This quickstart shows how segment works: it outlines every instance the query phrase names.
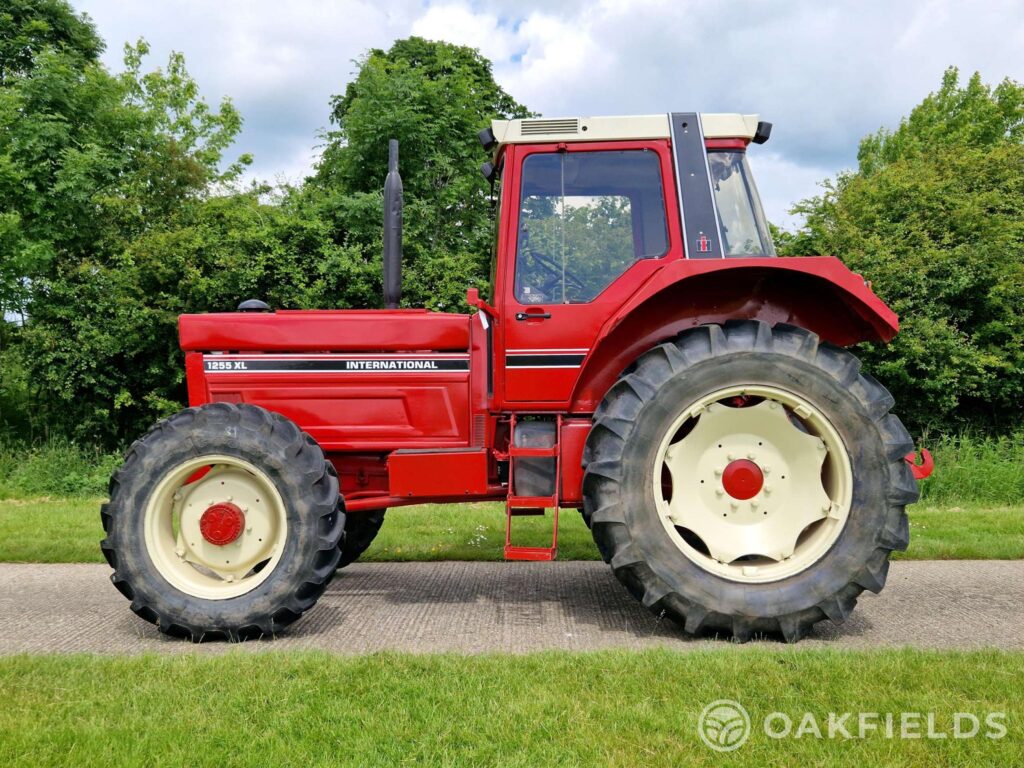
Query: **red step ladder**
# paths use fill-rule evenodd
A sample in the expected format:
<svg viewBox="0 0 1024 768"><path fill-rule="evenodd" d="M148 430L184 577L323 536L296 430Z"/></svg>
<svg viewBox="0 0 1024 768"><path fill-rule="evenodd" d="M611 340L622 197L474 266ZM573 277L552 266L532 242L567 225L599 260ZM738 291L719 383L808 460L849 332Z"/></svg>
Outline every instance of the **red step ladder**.
<svg viewBox="0 0 1024 768"><path fill-rule="evenodd" d="M558 524L559 514L558 497L560 485L560 449L562 417L557 416L556 439L554 445L548 448L518 447L510 444L508 482L510 493L506 501L506 533L504 555L506 560L527 561L550 561L555 559L557 554ZM554 493L550 496L536 496L532 497L512 495L514 476L514 458L548 458L555 458ZM552 540L550 547L519 546L512 544L512 517L544 515L547 508L553 509ZM514 437L516 420L513 414L510 425L511 433Z"/></svg>

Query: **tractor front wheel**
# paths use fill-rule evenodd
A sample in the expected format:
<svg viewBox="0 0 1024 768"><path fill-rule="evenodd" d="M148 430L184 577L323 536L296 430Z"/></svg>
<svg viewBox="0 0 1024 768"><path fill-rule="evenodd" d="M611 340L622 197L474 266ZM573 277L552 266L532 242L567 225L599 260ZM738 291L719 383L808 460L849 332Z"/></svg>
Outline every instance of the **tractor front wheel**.
<svg viewBox="0 0 1024 768"><path fill-rule="evenodd" d="M913 446L899 419L889 413L893 398L879 383L864 373L853 355L793 326L745 321L695 328L643 355L609 392L596 414L585 452L584 511L598 547L620 581L651 610L678 619L688 632L721 631L742 642L756 634L781 634L789 642L800 640L818 620L845 620L863 589L879 592L885 584L890 553L909 544L905 506L917 500L917 486L903 457Z"/></svg>
<svg viewBox="0 0 1024 768"><path fill-rule="evenodd" d="M110 481L110 502L103 505L101 515L106 537L100 545L113 570L112 582L131 602L132 610L164 632L198 641L217 638L236 640L274 634L314 605L336 569L345 517L339 506L338 477L316 442L285 417L252 405L216 403L183 411L163 421L131 446L123 464Z"/></svg>

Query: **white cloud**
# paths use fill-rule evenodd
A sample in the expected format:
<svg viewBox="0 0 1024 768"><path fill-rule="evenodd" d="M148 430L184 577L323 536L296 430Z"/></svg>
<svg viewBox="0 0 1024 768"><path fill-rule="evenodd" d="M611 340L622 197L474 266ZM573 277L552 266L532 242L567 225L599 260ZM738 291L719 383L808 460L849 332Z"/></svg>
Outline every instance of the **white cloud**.
<svg viewBox="0 0 1024 768"><path fill-rule="evenodd" d="M105 62L114 69L120 68L122 43L144 37L152 46L149 66L162 65L171 50L184 52L189 69L211 103L229 95L242 113L246 124L234 150L255 154L254 174L270 180L282 174L295 180L306 173L315 157L316 131L328 126L330 96L343 92L355 69L354 61L372 47L388 47L394 39L409 34L409 20L421 8L416 0L389 3L386 7L371 0L290 0L284 3L267 0L223 0L215 4L202 0L177 0L157 3L140 0L72 0L77 8L90 13L108 44Z"/></svg>
<svg viewBox="0 0 1024 768"><path fill-rule="evenodd" d="M315 131L327 125L329 96L342 92L354 69L351 61L372 47L387 47L393 40L413 33L476 47L493 60L497 79L519 100L542 114L623 114L681 110L758 112L776 125L771 143L751 155L769 215L781 222L790 203L817 192L816 182L854 164L858 139L883 125L892 126L940 82L942 71L951 64L995 82L1006 76L1024 81L1024 5L1017 0L964 3L948 0L908 3L874 0L762 2L755 0L572 0L560 3L539 0L445 1L400 0L386 5L368 0L224 0L216 4L201 0L71 0L93 16L112 49L107 58L117 64L121 43L145 35L160 61L171 48L182 50L209 99L231 94L247 120L237 151L255 151L259 177L300 176L314 157Z"/></svg>
<svg viewBox="0 0 1024 768"><path fill-rule="evenodd" d="M764 146L749 151L749 160L767 218L774 223L787 229L795 229L800 221L788 212L796 202L821 193L820 182L827 177L835 175L837 169L821 166L808 166L788 159Z"/></svg>
<svg viewBox="0 0 1024 768"><path fill-rule="evenodd" d="M447 41L476 48L485 56L494 61L505 61L515 56L518 36L507 21L496 14L485 11L475 12L465 3L445 3L429 6L423 15L415 20L411 28L411 34L429 39Z"/></svg>

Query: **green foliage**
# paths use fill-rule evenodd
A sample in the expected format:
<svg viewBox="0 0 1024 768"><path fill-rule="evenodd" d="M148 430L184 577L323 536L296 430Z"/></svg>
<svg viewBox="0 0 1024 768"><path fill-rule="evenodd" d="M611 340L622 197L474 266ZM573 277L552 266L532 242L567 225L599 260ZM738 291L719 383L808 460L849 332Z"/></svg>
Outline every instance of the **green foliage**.
<svg viewBox="0 0 1024 768"><path fill-rule="evenodd" d="M259 296L279 308L371 307L381 302L381 196L388 137L401 139L406 196L405 303L446 309L459 305L467 285L482 284L491 231L489 191L476 169L483 156L475 135L494 116L526 113L493 82L488 61L472 50L413 38L367 56L356 79L332 105L338 132L330 136L318 174L302 189L236 188L248 156L224 166L222 159L241 127L241 117L228 99L214 109L204 102L179 53L162 70L143 71L146 44L126 47L124 73L112 75L91 57L58 42L40 46L0 87L0 298L0 312L25 314L25 326L1 340L0 421L10 433L51 434L113 446L142 433L153 421L180 408L186 394L175 323L182 312L230 311L243 299Z"/></svg>
<svg viewBox="0 0 1024 768"><path fill-rule="evenodd" d="M835 254L873 283L874 290L901 315L902 330L890 346L867 345L860 351L868 367L895 393L901 414L916 433L965 427L1013 429L1020 425L1019 405L1024 395L1024 177L1024 86L1008 80L993 89L982 84L977 74L962 88L955 69L948 70L939 91L927 97L895 131L880 131L861 142L858 170L827 183L824 195L800 203L793 211L806 215L805 227L780 243L786 254Z"/></svg>
<svg viewBox="0 0 1024 768"><path fill-rule="evenodd" d="M106 495L110 475L123 459L120 455L62 440L55 440L33 447L13 442L0 445L0 498L24 499L45 496L76 497L101 497Z"/></svg>
<svg viewBox="0 0 1024 768"><path fill-rule="evenodd" d="M489 61L471 49L412 37L366 55L354 80L331 103L332 130L315 174L300 189L237 188L247 155L226 163L225 156L242 123L229 99L214 108L204 102L180 55L173 54L163 69L144 71L145 43L125 48L125 72L111 75L96 59L104 46L87 17L75 15L64 0L8 0L0 14L0 314L25 318L23 328L5 324L0 336L0 432L32 438L56 435L111 446L125 442L183 403L185 386L175 326L179 313L230 310L245 298L260 297L281 308L367 307L381 304L381 196L389 138L400 139L405 202L404 304L450 310L460 308L466 286L484 287L493 233L490 189L476 169L484 157L475 135L493 119L530 114L494 82ZM881 131L862 141L859 171L836 178L821 197L799 204L807 225L795 233L775 233L783 253L835 253L866 276L903 317L903 331L890 347L864 347L865 362L894 392L915 433L960 426L1013 429L1024 384L1024 88L1008 80L991 89L974 76L963 88L954 69L896 131ZM613 200L569 211L561 225L595 241L602 273L619 271L613 256L621 250ZM536 228L535 246L555 233Z"/></svg>
<svg viewBox="0 0 1024 768"><path fill-rule="evenodd" d="M67 0L6 0L0 12L0 87L6 84L13 78L25 75L33 66L37 55L48 49L58 51L83 63L96 61L104 46L88 16L75 14Z"/></svg>
<svg viewBox="0 0 1024 768"><path fill-rule="evenodd" d="M0 441L11 440L34 434L34 419L35 415L29 396L29 377L24 358L24 346L19 343L20 328L13 324L0 322Z"/></svg>
<svg viewBox="0 0 1024 768"><path fill-rule="evenodd" d="M360 61L358 75L332 103L331 119L337 129L329 135L320 165L305 191L316 208L332 224L336 242L359 245L375 272L379 274L382 209L381 192L387 168L388 138L400 141L400 163L406 205L404 219L403 304L451 310L461 305L467 286L484 284L493 229L489 185L476 170L485 157L476 136L494 118L524 116L531 114L494 82L490 62L473 49L414 37L396 42L388 51L374 49ZM360 286L366 293L349 292L345 300L357 306L378 306L381 300L376 281Z"/></svg>
<svg viewBox="0 0 1024 768"><path fill-rule="evenodd" d="M0 88L0 234L6 253L2 310L25 310L29 320L20 333L28 378L45 410L48 425L68 436L113 442L138 432L155 417L180 407L180 355L173 352L175 313L188 300L189 251L171 256L157 246L172 233L182 240L203 214L211 191L236 179L248 157L220 169L221 154L241 128L241 118L227 99L215 111L202 101L180 55L172 53L166 69L143 73L141 66L147 45L126 46L126 71L115 77L99 65L50 47L35 56L31 70Z"/></svg>
<svg viewBox="0 0 1024 768"><path fill-rule="evenodd" d="M936 472L921 484L921 503L926 505L975 503L992 504L1020 504L1024 499L1024 433L1018 432L999 437L983 437L970 434L940 437L928 444L936 462Z"/></svg>

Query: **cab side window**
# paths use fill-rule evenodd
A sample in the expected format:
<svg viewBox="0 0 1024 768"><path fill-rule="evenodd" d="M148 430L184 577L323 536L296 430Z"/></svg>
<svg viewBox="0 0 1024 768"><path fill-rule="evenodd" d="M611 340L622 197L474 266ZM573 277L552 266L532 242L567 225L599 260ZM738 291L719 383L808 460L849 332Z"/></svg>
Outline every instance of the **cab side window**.
<svg viewBox="0 0 1024 768"><path fill-rule="evenodd" d="M514 296L523 304L562 303L585 303L591 301L637 260L662 257L669 250L659 155L651 150L541 153L528 156L523 163Z"/></svg>

